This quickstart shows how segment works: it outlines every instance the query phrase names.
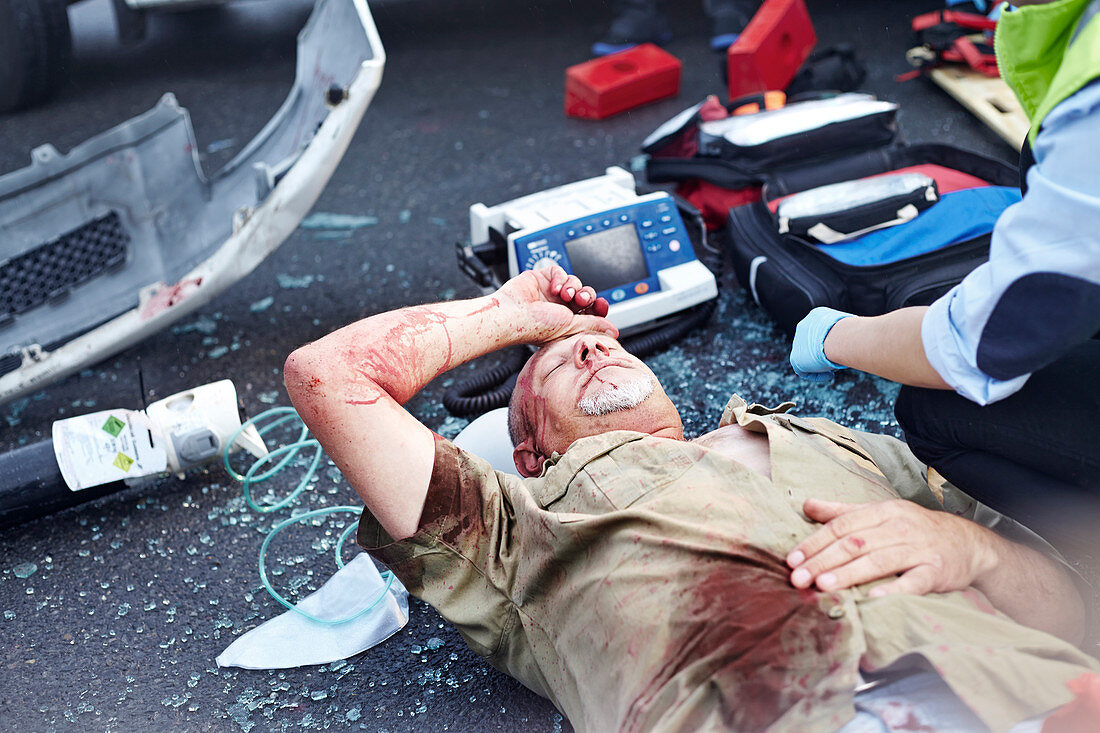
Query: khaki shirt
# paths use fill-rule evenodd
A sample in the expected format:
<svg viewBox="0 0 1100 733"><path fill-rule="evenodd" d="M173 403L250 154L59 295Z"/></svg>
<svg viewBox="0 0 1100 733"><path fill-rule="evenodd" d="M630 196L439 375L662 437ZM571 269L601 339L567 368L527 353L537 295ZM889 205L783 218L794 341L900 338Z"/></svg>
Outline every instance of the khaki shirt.
<svg viewBox="0 0 1100 733"><path fill-rule="evenodd" d="M859 672L930 664L967 705L995 731L1070 701L1065 682L1096 666L1095 660L1056 638L1011 622L974 589L955 593L868 598L868 585L833 593L794 589L783 557L820 525L805 519L800 506L809 496L853 503L906 497L939 507L917 464L899 442L883 436L858 435L826 420L792 417L732 398L721 421L768 434L772 480L714 450L695 444L621 430L578 440L562 456L554 455L540 479L523 479L494 471L483 461L439 437L432 478L417 535L394 544L367 512L360 522L359 543L391 568L411 592L434 606L457 627L474 652L554 702L578 730L730 730L833 731L851 719ZM871 458L887 465L891 480Z"/></svg>

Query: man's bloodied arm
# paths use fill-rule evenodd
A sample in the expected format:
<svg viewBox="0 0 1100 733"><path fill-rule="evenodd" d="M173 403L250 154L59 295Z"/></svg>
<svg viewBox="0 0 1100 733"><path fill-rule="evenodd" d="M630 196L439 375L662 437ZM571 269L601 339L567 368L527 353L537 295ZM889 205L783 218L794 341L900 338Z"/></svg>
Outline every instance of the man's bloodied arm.
<svg viewBox="0 0 1100 733"><path fill-rule="evenodd" d="M869 590L871 596L899 593L921 594L974 588L982 591L996 608L1020 623L1055 635L1073 643L1080 643L1084 633L1086 612L1083 599L1065 570L1038 552L1011 541L971 521L946 512L926 509L906 500L853 504L809 499L802 508L809 518L824 525L794 548L786 558L792 570L791 581L799 589L815 585L822 590L832 591L886 578L894 578Z"/></svg>
<svg viewBox="0 0 1100 733"><path fill-rule="evenodd" d="M411 536L417 529L434 463L434 434L401 407L435 377L455 366L505 347L525 343L541 343L589 329L618 336L615 327L605 319L609 305L575 277L556 267L520 274L490 296L402 309L373 316L345 327L293 352L286 361L284 379L291 401L311 431L387 532L396 540Z"/></svg>

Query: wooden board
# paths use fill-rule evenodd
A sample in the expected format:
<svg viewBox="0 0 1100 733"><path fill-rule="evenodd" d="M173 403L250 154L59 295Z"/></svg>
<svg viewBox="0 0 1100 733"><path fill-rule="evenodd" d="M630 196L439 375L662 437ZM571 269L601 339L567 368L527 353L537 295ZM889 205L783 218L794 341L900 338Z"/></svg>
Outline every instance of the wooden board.
<svg viewBox="0 0 1100 733"><path fill-rule="evenodd" d="M1015 96L1002 79L987 77L967 67L959 66L947 66L933 69L929 75L931 79L1013 147L1019 151L1030 127L1028 119Z"/></svg>

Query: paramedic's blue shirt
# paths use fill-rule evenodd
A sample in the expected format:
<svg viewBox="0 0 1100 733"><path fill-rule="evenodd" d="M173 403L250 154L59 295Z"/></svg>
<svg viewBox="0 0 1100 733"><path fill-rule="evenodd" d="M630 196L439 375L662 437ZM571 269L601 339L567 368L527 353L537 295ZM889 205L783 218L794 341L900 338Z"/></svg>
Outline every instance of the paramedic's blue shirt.
<svg viewBox="0 0 1100 733"><path fill-rule="evenodd" d="M922 322L922 341L929 361L942 378L961 395L981 405L1003 399L1020 389L1031 374L1100 331L1100 82L1094 82L1057 106L1045 119L1034 146L1035 163L1027 173L1028 190L1022 201L1006 209L993 230L989 260L931 306Z"/></svg>

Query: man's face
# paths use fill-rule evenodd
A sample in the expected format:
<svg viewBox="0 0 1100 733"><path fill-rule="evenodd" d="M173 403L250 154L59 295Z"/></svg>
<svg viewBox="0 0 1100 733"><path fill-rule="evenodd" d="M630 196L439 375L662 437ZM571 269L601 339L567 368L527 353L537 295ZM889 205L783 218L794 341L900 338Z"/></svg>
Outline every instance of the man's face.
<svg viewBox="0 0 1100 733"><path fill-rule="evenodd" d="M616 340L601 334L583 333L554 342L542 348L528 363L520 375L516 389L522 391L519 406L525 411L535 445L545 457L554 451L563 452L576 439L613 430L634 430L653 434L661 430L683 433L679 416L650 369L641 361L626 351Z"/></svg>

